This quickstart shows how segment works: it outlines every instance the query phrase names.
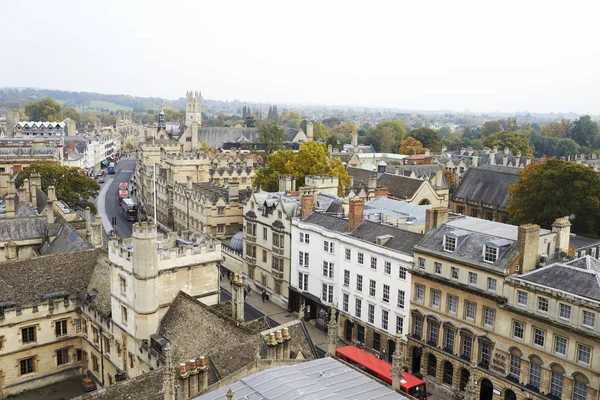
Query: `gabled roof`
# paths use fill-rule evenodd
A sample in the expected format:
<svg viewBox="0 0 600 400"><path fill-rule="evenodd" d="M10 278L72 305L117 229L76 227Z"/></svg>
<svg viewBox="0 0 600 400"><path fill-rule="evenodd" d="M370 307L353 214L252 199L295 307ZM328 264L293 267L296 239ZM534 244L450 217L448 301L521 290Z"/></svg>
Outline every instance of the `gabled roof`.
<svg viewBox="0 0 600 400"><path fill-rule="evenodd" d="M459 199L474 202L481 202L488 205L497 206L502 210L506 209L509 197L509 188L518 181L521 169L499 166L486 165L478 168L469 168L465 175L461 180L457 188L453 194L453 199Z"/></svg>
<svg viewBox="0 0 600 400"><path fill-rule="evenodd" d="M0 263L0 301L13 301L18 305L25 306L39 303L41 295L63 291L69 294L71 298L76 297L84 299L88 290L90 280L98 261L101 251L97 250L87 250L55 255L51 255L25 260Z"/></svg>
<svg viewBox="0 0 600 400"><path fill-rule="evenodd" d="M309 215L303 218L302 222L318 225L331 231L338 232L346 232L348 227L348 221L342 218L323 214L316 212L314 212Z"/></svg>
<svg viewBox="0 0 600 400"><path fill-rule="evenodd" d="M227 376L253 361L262 342L260 335L254 333L249 329L239 325L236 321L216 311L183 292L179 292L160 323L159 334L171 342L172 355L174 363L179 363L203 355L209 357L217 371L219 376Z"/></svg>
<svg viewBox="0 0 600 400"><path fill-rule="evenodd" d="M520 280L550 288L583 297L591 300L600 301L600 261L594 259L589 256L585 256L566 263L557 263L510 278L516 280Z"/></svg>
<svg viewBox="0 0 600 400"><path fill-rule="evenodd" d="M42 255L58 254L90 249L94 247L86 241L80 234L67 223L63 223L57 236L52 243L46 243L39 249L39 253Z"/></svg>
<svg viewBox="0 0 600 400"><path fill-rule="evenodd" d="M425 181L418 179L384 173L377 179L378 186L388 188L389 196L401 199L407 199L412 198L425 182Z"/></svg>
<svg viewBox="0 0 600 400"><path fill-rule="evenodd" d="M26 218L20 218L8 219L6 218L0 219L0 242L7 242L11 240L17 241L38 238L43 238L45 235L47 224L47 217L28 217Z"/></svg>

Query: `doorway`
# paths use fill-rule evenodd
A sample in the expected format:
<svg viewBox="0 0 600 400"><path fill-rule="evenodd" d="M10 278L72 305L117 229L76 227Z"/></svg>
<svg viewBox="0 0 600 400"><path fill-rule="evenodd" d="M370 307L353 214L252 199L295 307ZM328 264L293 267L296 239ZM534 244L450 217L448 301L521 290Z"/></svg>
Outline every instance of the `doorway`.
<svg viewBox="0 0 600 400"><path fill-rule="evenodd" d="M413 347L412 353L413 353L411 369L413 374L417 373L421 371L421 367L422 349L421 347Z"/></svg>
<svg viewBox="0 0 600 400"><path fill-rule="evenodd" d="M493 385L491 381L485 378L481 380L480 387L480 400L492 400L493 398Z"/></svg>
<svg viewBox="0 0 600 400"><path fill-rule="evenodd" d="M345 323L345 331L344 329L345 335L345 340L350 343L352 340L352 335L353 325L354 325L350 320L346 320Z"/></svg>
<svg viewBox="0 0 600 400"><path fill-rule="evenodd" d="M387 346L388 352L387 356L389 364L390 363L392 363L393 359L393 355L396 349L395 346L396 345L395 341L391 340L388 340Z"/></svg>

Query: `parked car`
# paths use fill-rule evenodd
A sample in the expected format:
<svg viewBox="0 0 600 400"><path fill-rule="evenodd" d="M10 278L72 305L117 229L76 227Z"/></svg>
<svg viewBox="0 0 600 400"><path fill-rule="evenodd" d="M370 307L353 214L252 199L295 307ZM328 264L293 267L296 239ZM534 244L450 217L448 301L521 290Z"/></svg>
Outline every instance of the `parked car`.
<svg viewBox="0 0 600 400"><path fill-rule="evenodd" d="M97 389L96 386L95 382L92 379L88 378L84 378L82 382L82 386L85 391L88 392L94 391Z"/></svg>
<svg viewBox="0 0 600 400"><path fill-rule="evenodd" d="M98 178L98 183L101 183L99 184L105 183L105 178L102 176Z"/></svg>

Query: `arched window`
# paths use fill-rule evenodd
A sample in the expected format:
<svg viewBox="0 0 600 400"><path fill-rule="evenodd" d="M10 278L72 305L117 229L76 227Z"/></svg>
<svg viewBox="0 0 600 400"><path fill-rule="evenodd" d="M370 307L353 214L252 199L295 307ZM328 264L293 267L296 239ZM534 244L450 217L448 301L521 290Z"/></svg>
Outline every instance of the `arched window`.
<svg viewBox="0 0 600 400"><path fill-rule="evenodd" d="M509 378L517 382L520 382L521 364L521 356L522 354L520 350L516 348L510 349L510 353Z"/></svg>
<svg viewBox="0 0 600 400"><path fill-rule="evenodd" d="M420 201L419 205L429 205L431 204L429 200L428 199L424 199Z"/></svg>
<svg viewBox="0 0 600 400"><path fill-rule="evenodd" d="M550 395L555 397L558 399L562 399L563 388L564 376L564 369L558 364L551 365L551 367Z"/></svg>
<svg viewBox="0 0 600 400"><path fill-rule="evenodd" d="M516 394L512 390L508 389L505 390L505 395L504 399L507 400L517 400Z"/></svg>
<svg viewBox="0 0 600 400"><path fill-rule="evenodd" d="M431 376L436 377L437 364L437 360L435 356L433 354L429 354L428 359L428 365L427 374Z"/></svg>
<svg viewBox="0 0 600 400"><path fill-rule="evenodd" d="M444 362L443 375L443 383L452 386L453 378L453 366L449 361L445 361L447 362Z"/></svg>
<svg viewBox="0 0 600 400"><path fill-rule="evenodd" d="M587 400L587 386L589 382L587 378L583 374L577 373L573 375L574 382L573 385L573 395L572 400Z"/></svg>
<svg viewBox="0 0 600 400"><path fill-rule="evenodd" d="M536 356L532 356L530 362L529 385L539 390L541 382L542 366L542 361Z"/></svg>
<svg viewBox="0 0 600 400"><path fill-rule="evenodd" d="M464 391L469 381L470 377L470 373L467 369L463 368L461 371L460 382L460 388L459 386L460 391Z"/></svg>

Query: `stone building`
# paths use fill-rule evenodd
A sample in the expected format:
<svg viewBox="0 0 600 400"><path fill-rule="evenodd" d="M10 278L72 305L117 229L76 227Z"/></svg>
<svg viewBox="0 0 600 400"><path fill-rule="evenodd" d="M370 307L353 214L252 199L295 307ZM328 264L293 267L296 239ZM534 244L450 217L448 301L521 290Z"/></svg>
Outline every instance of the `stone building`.
<svg viewBox="0 0 600 400"><path fill-rule="evenodd" d="M540 268L541 263L548 258L555 260L569 248L570 225L566 219L556 220L551 231L532 225L516 226L455 215L449 221L447 209L429 209L426 237L413 250L415 261L412 273L411 324L405 363L413 373L421 372L432 385L448 391L449 395L469 393L482 399L537 399L554 398L585 399L596 398L599 375L590 354L599 346L593 341L595 321L594 289L597 285L594 269L596 261L583 259ZM577 275L577 279L562 279L565 270ZM584 286L584 277L593 278ZM572 286L559 285L559 280Z"/></svg>
<svg viewBox="0 0 600 400"><path fill-rule="evenodd" d="M410 177L398 174L393 174L385 172L388 165L384 163L379 165L377 171L372 171L367 169L352 167L347 168L348 172L353 179L352 184L345 189L347 197L356 197L368 200L382 196L397 200L402 200L411 203L421 205L444 206L448 206L449 194L448 185L440 169L432 178L422 179Z"/></svg>
<svg viewBox="0 0 600 400"><path fill-rule="evenodd" d="M0 138L0 172L6 172L12 175L22 170L22 169L35 162L46 161L51 161L62 162L63 158L63 149L64 143L62 137L54 136L44 138L40 137L36 138Z"/></svg>
<svg viewBox="0 0 600 400"><path fill-rule="evenodd" d="M507 206L509 198L509 190L510 186L517 183L521 169L511 167L492 165L484 165L476 168L472 167L465 173L452 196L450 208L453 212L467 216L505 223L508 221L508 215Z"/></svg>

